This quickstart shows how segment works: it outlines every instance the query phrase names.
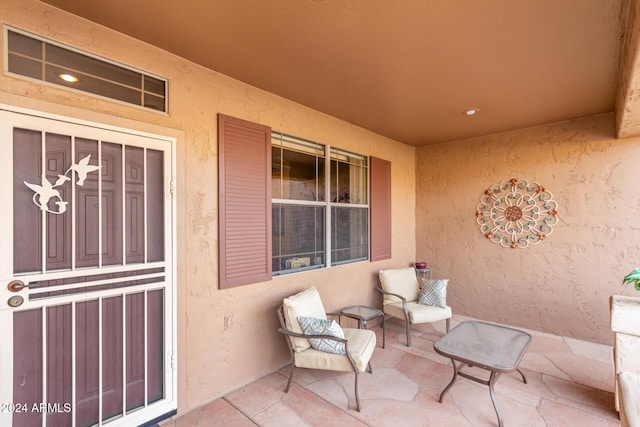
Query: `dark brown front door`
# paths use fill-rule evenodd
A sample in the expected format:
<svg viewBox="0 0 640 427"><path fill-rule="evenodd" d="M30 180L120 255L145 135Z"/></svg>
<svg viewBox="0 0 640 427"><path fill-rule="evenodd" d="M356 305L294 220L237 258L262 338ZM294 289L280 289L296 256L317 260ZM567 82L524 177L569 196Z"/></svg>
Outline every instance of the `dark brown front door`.
<svg viewBox="0 0 640 427"><path fill-rule="evenodd" d="M0 196L3 201L0 237L0 324L10 333L0 351L0 396L0 426L41 426L137 425L175 409L173 310L174 274L171 176L172 148L171 140L13 112L0 110Z"/></svg>

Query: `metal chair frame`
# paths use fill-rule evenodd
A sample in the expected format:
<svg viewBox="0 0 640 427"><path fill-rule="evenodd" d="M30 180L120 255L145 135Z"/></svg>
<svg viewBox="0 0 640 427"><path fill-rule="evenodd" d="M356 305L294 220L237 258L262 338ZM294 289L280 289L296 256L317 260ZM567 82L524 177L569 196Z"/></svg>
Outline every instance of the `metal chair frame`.
<svg viewBox="0 0 640 427"><path fill-rule="evenodd" d="M406 326L407 346L411 348L411 340L410 327L411 323L409 313L407 307L407 302L406 298L398 294L393 293L385 291L382 289L381 285L377 285L377 290L382 294L384 300L384 295L389 295L394 296L398 298L402 301L403 309L405 317ZM450 332L450 324L451 318L446 318L446 332ZM382 311L384 312L384 302Z"/></svg>
<svg viewBox="0 0 640 427"><path fill-rule="evenodd" d="M295 368L295 351L291 337L303 338L307 339L312 338L320 338L333 340L343 342L345 346L346 355L335 354L335 357L347 357L353 368L355 375L355 386L354 388L358 413L361 411L361 406L358 389L358 376L359 372L355 361L349 351L349 345L348 340L329 335L307 335L294 332L287 329L284 317L284 309L281 305L277 310L278 316L281 326L277 331L285 336L285 340L287 343L291 359L291 366L288 381L284 392L288 393L292 382ZM372 373L372 368L369 360L367 367L367 372ZM336 313L327 313L328 316L340 316Z"/></svg>

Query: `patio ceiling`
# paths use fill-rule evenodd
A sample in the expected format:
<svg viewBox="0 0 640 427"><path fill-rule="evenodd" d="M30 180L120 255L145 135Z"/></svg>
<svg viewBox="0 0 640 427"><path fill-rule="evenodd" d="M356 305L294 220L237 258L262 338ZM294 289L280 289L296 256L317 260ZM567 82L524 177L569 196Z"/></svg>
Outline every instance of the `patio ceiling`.
<svg viewBox="0 0 640 427"><path fill-rule="evenodd" d="M639 32L634 20L637 0L548 0L526 1L502 0L469 1L455 0L122 0L44 0L50 4L166 50L208 68L396 140L416 146L442 142L616 111L619 136L640 135L640 107L634 90L640 89L640 69L636 62ZM471 117L462 113L473 107L480 111Z"/></svg>

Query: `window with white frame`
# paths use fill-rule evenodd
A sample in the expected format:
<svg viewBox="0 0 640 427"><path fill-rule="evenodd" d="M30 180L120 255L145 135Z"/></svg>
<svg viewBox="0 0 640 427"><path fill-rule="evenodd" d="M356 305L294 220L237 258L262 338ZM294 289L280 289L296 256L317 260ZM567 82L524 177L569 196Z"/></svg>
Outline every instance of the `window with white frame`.
<svg viewBox="0 0 640 427"><path fill-rule="evenodd" d="M5 27L6 71L13 75L40 81L141 107L166 113L168 109L167 96L167 80L106 59L95 56L22 31Z"/></svg>
<svg viewBox="0 0 640 427"><path fill-rule="evenodd" d="M369 250L368 159L364 156L272 131L272 270L274 275L358 261L367 259Z"/></svg>
<svg viewBox="0 0 640 427"><path fill-rule="evenodd" d="M368 259L368 226L369 210L367 192L367 157L334 148L330 148L330 155L331 240L331 255L332 265Z"/></svg>

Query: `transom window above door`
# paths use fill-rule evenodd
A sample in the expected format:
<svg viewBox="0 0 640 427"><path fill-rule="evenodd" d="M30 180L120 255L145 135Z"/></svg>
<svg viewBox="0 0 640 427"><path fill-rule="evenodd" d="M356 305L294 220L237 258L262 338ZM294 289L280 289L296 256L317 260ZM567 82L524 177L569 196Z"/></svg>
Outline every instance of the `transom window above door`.
<svg viewBox="0 0 640 427"><path fill-rule="evenodd" d="M168 109L167 96L167 80L116 62L105 59L16 29L4 27L6 71L17 77L37 80L43 83L50 84L143 108L148 110L166 113Z"/></svg>

